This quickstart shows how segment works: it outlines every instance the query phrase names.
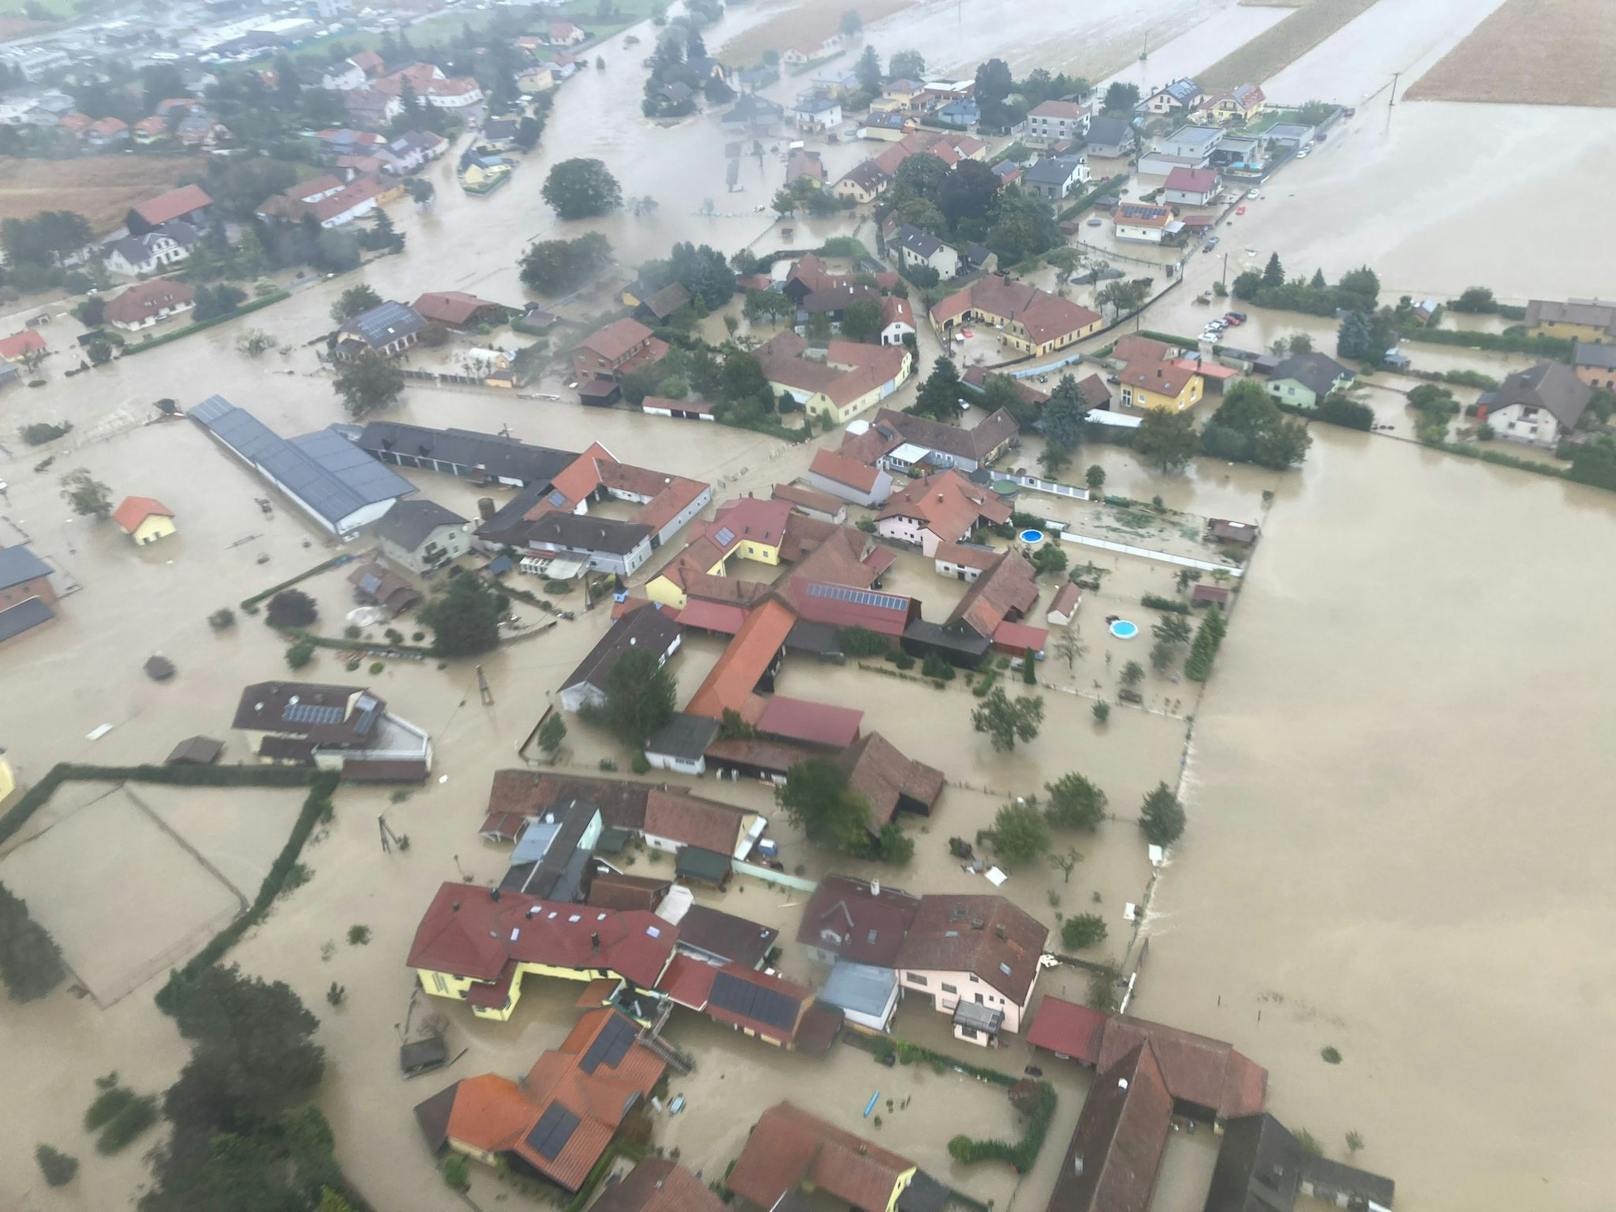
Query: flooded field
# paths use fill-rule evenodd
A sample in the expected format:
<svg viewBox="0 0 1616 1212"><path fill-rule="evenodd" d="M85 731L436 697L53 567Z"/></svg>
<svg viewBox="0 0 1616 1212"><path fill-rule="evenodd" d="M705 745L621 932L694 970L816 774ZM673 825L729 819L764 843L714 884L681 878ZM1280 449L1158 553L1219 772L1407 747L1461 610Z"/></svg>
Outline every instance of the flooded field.
<svg viewBox="0 0 1616 1212"><path fill-rule="evenodd" d="M1196 80L1207 90L1224 90L1249 82L1262 84L1376 4L1380 0L1305 0L1283 19L1200 73Z"/></svg>
<svg viewBox="0 0 1616 1212"><path fill-rule="evenodd" d="M128 209L137 202L175 186L179 174L196 171L198 162L190 158L141 155L68 160L52 160L36 158L0 157L0 219L27 219L42 210L68 209L84 215L98 236L121 226Z"/></svg>
<svg viewBox="0 0 1616 1212"><path fill-rule="evenodd" d="M1506 102L1572 106L1616 106L1616 82L1604 67L1616 53L1616 24L1598 0L1507 0L1409 90L1411 98L1459 101Z"/></svg>

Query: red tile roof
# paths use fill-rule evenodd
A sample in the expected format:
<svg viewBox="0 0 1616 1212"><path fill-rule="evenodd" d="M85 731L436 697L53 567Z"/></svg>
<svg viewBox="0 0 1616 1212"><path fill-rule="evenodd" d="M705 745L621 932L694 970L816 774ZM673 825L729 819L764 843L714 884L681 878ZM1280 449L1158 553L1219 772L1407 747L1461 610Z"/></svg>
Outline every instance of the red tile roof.
<svg viewBox="0 0 1616 1212"><path fill-rule="evenodd" d="M108 321L116 323L140 323L156 315L164 309L192 303L195 297L194 288L187 283L163 279L154 279L133 285L107 303L104 314Z"/></svg>
<svg viewBox="0 0 1616 1212"><path fill-rule="evenodd" d="M139 217L152 226L157 226L174 219L183 217L197 210L214 204L211 196L199 185L189 184L138 204L132 208Z"/></svg>
<svg viewBox="0 0 1616 1212"><path fill-rule="evenodd" d="M938 302L931 312L932 323L939 326L971 309L1022 325L1033 344L1043 344L1080 331L1099 322L1101 317L1091 310L1022 282L1015 282L1002 275L987 275Z"/></svg>
<svg viewBox="0 0 1616 1212"><path fill-rule="evenodd" d="M1212 169L1194 169L1183 166L1173 167L1166 179L1163 189L1195 193L1208 193L1216 189L1219 175Z"/></svg>
<svg viewBox="0 0 1616 1212"><path fill-rule="evenodd" d="M649 912L593 910L570 903L553 903L507 891L494 901L489 890L474 884L444 883L419 923L407 960L409 968L446 973L483 982L499 981L519 961L580 970L606 968L646 987L653 986L673 953L677 929Z"/></svg>
<svg viewBox="0 0 1616 1212"><path fill-rule="evenodd" d="M938 544L934 557L935 561L952 564L984 571L993 567L1000 557L999 551L977 545L946 541Z"/></svg>
<svg viewBox="0 0 1616 1212"><path fill-rule="evenodd" d="M725 1184L743 1198L766 1209L773 1207L780 1197L809 1183L835 1200L863 1212L886 1212L898 1183L916 1168L913 1162L843 1130L785 1101L767 1109L756 1123Z"/></svg>
<svg viewBox="0 0 1616 1212"><path fill-rule="evenodd" d="M1025 1034L1028 1043L1095 1067L1099 1062L1102 1038L1108 1015L1100 1011L1046 994Z"/></svg>
<svg viewBox="0 0 1616 1212"><path fill-rule="evenodd" d="M791 508L789 502L753 497L746 497L728 501L718 506L707 532L722 547L732 547L738 542L749 541L777 548L782 542ZM726 528L733 533L733 538L727 541L717 538Z"/></svg>
<svg viewBox="0 0 1616 1212"><path fill-rule="evenodd" d="M634 319L625 317L603 327L592 334L580 344L580 348L587 349L609 363L618 361L653 336L652 331L644 325Z"/></svg>
<svg viewBox="0 0 1616 1212"><path fill-rule="evenodd" d="M746 610L740 606L691 598L679 613L678 621L681 626L730 635L736 635L743 625L747 616Z"/></svg>
<svg viewBox="0 0 1616 1212"><path fill-rule="evenodd" d="M1267 1071L1226 1043L1154 1022L1118 1015L1107 1020L1098 1065L1104 1071L1140 1044L1149 1041L1159 1062L1169 1091L1174 1099L1207 1108L1221 1119L1260 1113L1265 1105Z"/></svg>
<svg viewBox="0 0 1616 1212"><path fill-rule="evenodd" d="M944 787L945 777L942 771L907 757L878 732L870 732L847 750L840 759L851 789L866 799L870 806L872 826L881 826L890 821L902 798L913 800L930 808L939 797Z"/></svg>
<svg viewBox="0 0 1616 1212"><path fill-rule="evenodd" d="M898 966L906 969L969 972L1019 1005L1024 1004L1035 981L1048 929L1001 895L924 895L898 955Z"/></svg>
<svg viewBox="0 0 1616 1212"><path fill-rule="evenodd" d="M838 707L776 694L769 697L755 723L756 728L762 733L792 741L842 748L857 740L864 713L858 709Z"/></svg>
<svg viewBox="0 0 1616 1212"><path fill-rule="evenodd" d="M738 846L746 813L742 809L678 792L654 790L648 794L644 830L646 834L732 856Z"/></svg>
<svg viewBox="0 0 1616 1212"><path fill-rule="evenodd" d="M47 347L44 337L35 330L26 330L0 340L0 358L15 360L32 351L45 351Z"/></svg>
<svg viewBox="0 0 1616 1212"><path fill-rule="evenodd" d="M174 512L153 497L131 496L124 499L112 514L112 519L126 534L133 533L148 517L155 516L174 518Z"/></svg>
<svg viewBox="0 0 1616 1212"><path fill-rule="evenodd" d="M615 1184L608 1185L592 1206L592 1212L725 1212L723 1203L704 1182L675 1161L652 1157L640 1162L631 1173Z"/></svg>
<svg viewBox="0 0 1616 1212"><path fill-rule="evenodd" d="M836 483L843 484L862 493L872 492L880 473L874 466L866 466L842 454L821 448L815 455L810 466L810 471Z"/></svg>
<svg viewBox="0 0 1616 1212"><path fill-rule="evenodd" d="M1019 552L1007 550L999 554L996 561L973 581L950 616L949 623L964 623L983 638L993 638L1003 622L1020 620L1031 610L1039 594L1033 567Z"/></svg>
<svg viewBox="0 0 1616 1212"><path fill-rule="evenodd" d="M850 961L884 967L896 967L902 942L920 909L921 900L901 890L835 874L820 881L803 912L797 938L798 943L823 950Z"/></svg>
<svg viewBox="0 0 1616 1212"><path fill-rule="evenodd" d="M1176 398L1197 374L1197 370L1172 362L1149 363L1136 361L1129 364L1120 374L1122 384L1154 393Z"/></svg>
<svg viewBox="0 0 1616 1212"><path fill-rule="evenodd" d="M749 702L757 685L784 644L796 618L790 609L774 599L766 599L752 610L735 638L720 657L686 708L688 713L719 719L726 708L755 715Z"/></svg>
<svg viewBox="0 0 1616 1212"><path fill-rule="evenodd" d="M797 484L775 484L771 491L771 497L776 500L784 501L793 507L834 516L843 512L845 507L841 500L826 493Z"/></svg>
<svg viewBox="0 0 1616 1212"><path fill-rule="evenodd" d="M956 541L968 534L979 521L994 524L1009 521L1011 509L992 491L974 484L958 472L951 469L913 481L891 497L880 514L879 518L902 517L917 519L942 540Z"/></svg>
<svg viewBox="0 0 1616 1212"><path fill-rule="evenodd" d="M1156 1057L1148 1044L1137 1047L1097 1075L1086 1099L1048 1206L1049 1212L1147 1212L1171 1127L1173 1104Z"/></svg>
<svg viewBox="0 0 1616 1212"><path fill-rule="evenodd" d="M452 326L458 326L466 323L479 311L490 308L501 309L501 306L468 293L456 291L424 292L414 302L413 309L424 318L430 321L436 321Z"/></svg>
<svg viewBox="0 0 1616 1212"><path fill-rule="evenodd" d="M1045 628L1007 620L998 624L990 636L997 649L1021 655L1030 649L1035 653L1044 651L1048 640L1048 632Z"/></svg>

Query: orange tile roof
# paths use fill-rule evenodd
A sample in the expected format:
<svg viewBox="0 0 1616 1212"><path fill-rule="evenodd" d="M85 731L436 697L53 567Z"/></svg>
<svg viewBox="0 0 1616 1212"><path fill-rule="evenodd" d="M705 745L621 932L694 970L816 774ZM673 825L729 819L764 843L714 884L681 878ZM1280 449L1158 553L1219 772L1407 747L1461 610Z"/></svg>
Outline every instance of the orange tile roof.
<svg viewBox="0 0 1616 1212"><path fill-rule="evenodd" d="M726 1182L733 1192L764 1208L772 1208L779 1198L809 1182L835 1199L864 1212L885 1212L899 1181L916 1166L913 1162L867 1141L789 1103L783 1101L765 1111L753 1129Z"/></svg>
<svg viewBox="0 0 1616 1212"><path fill-rule="evenodd" d="M112 518L116 525L126 533L131 533L149 517L158 516L174 518L174 512L157 500L152 498L140 496L131 496L123 500L114 512Z"/></svg>
<svg viewBox="0 0 1616 1212"><path fill-rule="evenodd" d="M138 204L133 208L134 212L149 225L156 226L173 219L183 217L196 210L212 205L213 200L200 185L190 184Z"/></svg>
<svg viewBox="0 0 1616 1212"><path fill-rule="evenodd" d="M994 524L1008 521L1011 513L1010 507L989 490L978 487L955 470L950 469L912 482L890 498L879 518L904 517L917 519L942 540L957 541L969 532L979 520Z"/></svg>
<svg viewBox="0 0 1616 1212"><path fill-rule="evenodd" d="M931 311L932 323L939 325L962 314L967 310L975 310L1021 325L1035 344L1041 344L1077 332L1098 322L1101 318L1096 312L1027 284L1013 281L1002 275L988 275L941 301Z"/></svg>
<svg viewBox="0 0 1616 1212"><path fill-rule="evenodd" d="M1170 362L1149 363L1135 362L1128 365L1120 374L1121 384L1176 398L1197 374L1197 370Z"/></svg>
<svg viewBox="0 0 1616 1212"><path fill-rule="evenodd" d="M771 598L763 601L752 610L740 631L721 656L686 707L687 713L721 719L725 709L747 712L755 687L782 647L796 620L794 613L781 602Z"/></svg>
<svg viewBox="0 0 1616 1212"><path fill-rule="evenodd" d="M842 484L864 493L870 492L874 487L880 473L874 466L866 466L840 453L822 448L815 455L810 466L810 471L836 483Z"/></svg>

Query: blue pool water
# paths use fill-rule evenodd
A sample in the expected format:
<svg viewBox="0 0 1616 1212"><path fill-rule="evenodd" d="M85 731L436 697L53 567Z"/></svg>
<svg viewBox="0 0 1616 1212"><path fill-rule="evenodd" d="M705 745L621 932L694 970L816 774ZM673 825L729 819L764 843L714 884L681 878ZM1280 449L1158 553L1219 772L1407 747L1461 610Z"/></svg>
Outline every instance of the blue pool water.
<svg viewBox="0 0 1616 1212"><path fill-rule="evenodd" d="M1120 639L1132 639L1138 634L1139 628L1135 623L1124 619L1117 619L1110 624L1109 629L1113 636Z"/></svg>
<svg viewBox="0 0 1616 1212"><path fill-rule="evenodd" d="M1029 528L1020 532L1019 537L1020 541L1029 544L1034 544L1042 542L1045 536L1043 531L1033 528Z"/></svg>

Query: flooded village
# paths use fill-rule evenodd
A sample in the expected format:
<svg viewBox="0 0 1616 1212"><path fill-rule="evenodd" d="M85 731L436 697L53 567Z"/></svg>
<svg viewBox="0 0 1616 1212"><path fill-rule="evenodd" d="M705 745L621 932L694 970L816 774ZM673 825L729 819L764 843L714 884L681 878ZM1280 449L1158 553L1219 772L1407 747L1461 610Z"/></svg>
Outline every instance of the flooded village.
<svg viewBox="0 0 1616 1212"><path fill-rule="evenodd" d="M412 1208L930 1212L1603 1206L1615 985L1601 944L1612 837L1596 793L1611 771L1600 603L1616 588L1601 551L1616 532L1616 307L1599 242L1616 102L1596 69L1572 92L1550 65L1616 51L1592 0L1103 1L1048 13L985 0L268 6L0 5L0 975L13 1096L0 1115L0 1208Z"/></svg>

